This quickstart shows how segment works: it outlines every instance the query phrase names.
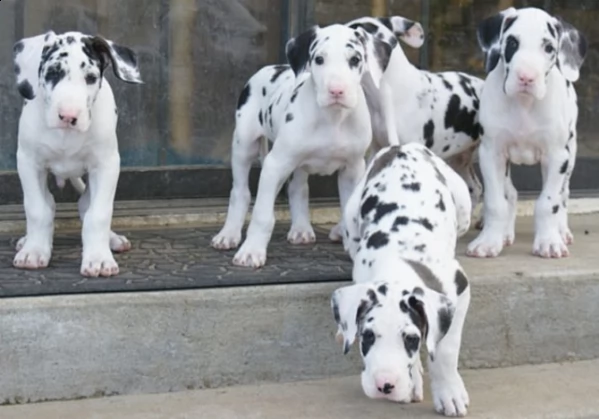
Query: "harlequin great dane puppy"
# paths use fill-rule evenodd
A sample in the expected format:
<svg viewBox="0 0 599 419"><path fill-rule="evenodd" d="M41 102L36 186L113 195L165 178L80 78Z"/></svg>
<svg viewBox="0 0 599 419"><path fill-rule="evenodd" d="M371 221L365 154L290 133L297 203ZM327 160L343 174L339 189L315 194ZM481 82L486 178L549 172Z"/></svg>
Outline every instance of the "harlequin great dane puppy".
<svg viewBox="0 0 599 419"><path fill-rule="evenodd" d="M481 134L481 129L478 119L479 100L484 80L468 74L454 71L432 72L419 69L408 60L401 46L397 45L393 50L388 66L381 80L381 88L376 88L370 84L365 86L374 131L373 140L373 150L389 145L417 142L425 145L444 160L463 177L469 187L473 209L482 197L482 186L474 169L475 157ZM352 21L347 24L353 28L361 27L373 35L382 39L391 39L396 37L411 47L420 48L424 41L424 32L420 23L398 16L380 18L364 17Z"/></svg>
<svg viewBox="0 0 599 419"><path fill-rule="evenodd" d="M212 239L212 247L228 250L237 246L241 238L241 231L250 200L248 176L251 165L260 153L260 138L265 137L274 143L272 149L264 159L256 199L246 240L233 259L233 263L244 266L259 267L265 264L267 247L274 225L274 201L285 180L292 175L288 190L292 221L287 240L293 243L308 243L316 240L310 221L307 177L311 174L327 175L338 171L339 191L342 211L355 185L364 172L364 156L373 136L370 117L361 83L364 77L370 77L377 87L389 59L391 45L374 37L361 28L353 29L343 25L332 25L324 28L314 27L286 43L286 53L290 66L269 66L262 69L249 80L239 98L232 149L233 185L226 222L221 231ZM334 230L337 235L342 231L339 225Z"/></svg>
<svg viewBox="0 0 599 419"><path fill-rule="evenodd" d="M117 111L112 89L103 75L110 64L117 78L130 83L141 83L136 56L132 50L98 36L90 36L75 31L58 35L51 31L45 34L22 39L14 45L14 60L18 91L25 99L19 122L17 158L17 168L23 191L27 226L26 236L19 239L13 265L18 268L37 269L48 266L52 250L55 203L47 185L48 170L55 175L60 187L68 178L82 195L79 200L79 210L82 223L83 258L80 272L86 276L110 276L118 273L118 266L111 251L127 251L131 246L126 238L110 231L113 204L120 168L120 160L116 137ZM90 183L86 186L80 178L87 171Z"/></svg>
<svg viewBox="0 0 599 419"><path fill-rule="evenodd" d="M346 229L344 244L353 261L353 285L338 288L333 294L331 303L338 328L338 338L343 339L344 353L348 351L358 335L364 367L361 378L363 391L370 398L382 398L403 403L422 401L423 396L422 369L419 354L422 342L426 343L432 392L435 410L448 416L464 416L467 412L469 397L458 370L458 361L463 326L470 300L470 291L467 278L455 256L456 240L470 227L471 203L467 186L461 177L422 144L411 143L406 145L384 148L377 153L348 201L344 215Z"/></svg>
<svg viewBox="0 0 599 419"><path fill-rule="evenodd" d="M479 154L484 186L484 228L480 234L468 247L468 254L475 257L496 257L506 245L511 245L515 237L515 228L517 193L510 176L510 163L532 165L540 162L544 186L535 206L535 233L533 252L537 256L558 258L568 256L568 245L572 243L573 236L568 226L567 203L569 196L569 181L574 168L577 145L576 127L578 114L577 97L573 84L579 77L579 70L585 58L587 46L584 36L571 25L537 8L508 9L483 21L478 28L479 43L485 53L488 74L481 97L480 120L484 130Z"/></svg>

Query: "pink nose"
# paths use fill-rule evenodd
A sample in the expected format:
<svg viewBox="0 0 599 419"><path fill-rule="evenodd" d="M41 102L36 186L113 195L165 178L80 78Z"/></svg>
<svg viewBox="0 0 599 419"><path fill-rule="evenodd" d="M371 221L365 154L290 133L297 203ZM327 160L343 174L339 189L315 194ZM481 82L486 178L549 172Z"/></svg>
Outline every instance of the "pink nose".
<svg viewBox="0 0 599 419"><path fill-rule="evenodd" d="M536 79L536 75L530 72L527 72L521 71L517 73L519 82L524 85L528 85L534 83L535 79Z"/></svg>
<svg viewBox="0 0 599 419"><path fill-rule="evenodd" d="M395 381L390 378L391 377L385 376L380 376L375 379L375 384L377 388L378 391L383 394L388 395L392 393L395 387Z"/></svg>
<svg viewBox="0 0 599 419"><path fill-rule="evenodd" d="M74 110L61 110L63 111L59 111L59 119L63 122L74 126L77 122L79 112L78 112Z"/></svg>
<svg viewBox="0 0 599 419"><path fill-rule="evenodd" d="M333 87L329 87L329 94L334 98L339 99L337 98L342 98L344 95L344 88L340 86L331 86Z"/></svg>

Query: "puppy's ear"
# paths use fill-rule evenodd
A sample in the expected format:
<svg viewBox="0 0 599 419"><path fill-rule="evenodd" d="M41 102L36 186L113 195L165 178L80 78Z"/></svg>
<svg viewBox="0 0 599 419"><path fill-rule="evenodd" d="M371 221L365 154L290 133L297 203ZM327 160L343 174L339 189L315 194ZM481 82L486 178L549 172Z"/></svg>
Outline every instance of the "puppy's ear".
<svg viewBox="0 0 599 419"><path fill-rule="evenodd" d="M39 83L39 71L43 53L48 51L50 45L54 42L56 35L52 30L44 34L32 37L24 38L15 43L13 50L14 69L16 77L17 88L22 97L28 100L32 100L37 94Z"/></svg>
<svg viewBox="0 0 599 419"><path fill-rule="evenodd" d="M296 76L305 70L309 70L310 53L311 47L315 39L316 39L319 28L318 26L313 26L301 34L294 38L289 39L286 45L285 51L288 62L290 65Z"/></svg>
<svg viewBox="0 0 599 419"><path fill-rule="evenodd" d="M485 71L488 73L494 69L499 61L500 55L500 45L501 35L505 27L515 20L517 12L515 8L511 7L485 19L479 25L477 29L477 38L479 45L483 51L485 62Z"/></svg>
<svg viewBox="0 0 599 419"><path fill-rule="evenodd" d="M447 297L435 291L429 289L423 290L417 288L415 291L407 295L404 300L407 304L410 316L415 325L419 327L423 338L426 343L428 352L432 359L434 358L437 345L446 334L451 326L455 309Z"/></svg>
<svg viewBox="0 0 599 419"><path fill-rule="evenodd" d="M408 45L414 48L419 48L423 45L425 38L424 31L420 23L400 16L392 16L388 18L378 18L378 20L395 34L395 36Z"/></svg>
<svg viewBox="0 0 599 419"><path fill-rule="evenodd" d="M357 284L336 289L331 298L331 306L334 318L338 326L337 337L343 339L343 353L347 354L355 340L359 325L368 311L379 302L379 298L385 297L376 291L375 285Z"/></svg>
<svg viewBox="0 0 599 419"><path fill-rule="evenodd" d="M357 37L364 47L367 56L363 58L368 69L368 73L377 89L380 87L380 83L385 71L387 68L394 46L379 38L371 34L361 27L358 27L355 31Z"/></svg>
<svg viewBox="0 0 599 419"><path fill-rule="evenodd" d="M559 67L562 73L567 80L574 82L579 79L579 72L587 54L588 44L585 36L572 25L559 17L556 17L555 22L559 38L559 46L558 57Z"/></svg>
<svg viewBox="0 0 599 419"><path fill-rule="evenodd" d="M116 77L121 80L129 83L142 84L143 82L141 78L137 58L137 56L134 51L126 47L117 44L100 36L94 36L96 37L84 38L83 42L86 46L92 49L97 56L101 59L102 71L107 67L108 63L112 64L113 71Z"/></svg>

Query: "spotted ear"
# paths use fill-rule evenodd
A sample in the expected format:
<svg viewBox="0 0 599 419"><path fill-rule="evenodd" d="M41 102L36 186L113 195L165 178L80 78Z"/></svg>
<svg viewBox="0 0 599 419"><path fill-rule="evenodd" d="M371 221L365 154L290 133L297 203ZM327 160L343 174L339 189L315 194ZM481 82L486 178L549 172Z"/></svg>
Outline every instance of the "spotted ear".
<svg viewBox="0 0 599 419"><path fill-rule="evenodd" d="M556 25L559 35L559 48L558 57L559 67L562 73L567 80L574 82L578 80L580 75L580 69L585 59L587 53L588 45L587 41L584 35L573 26L559 17L556 17Z"/></svg>
<svg viewBox="0 0 599 419"><path fill-rule="evenodd" d="M116 44L109 40L107 40L100 36L95 36L84 40L84 43L88 45L101 59L101 66L105 69L110 61L114 73L117 78L128 83L143 84L140 74L136 53L129 48Z"/></svg>
<svg viewBox="0 0 599 419"><path fill-rule="evenodd" d="M39 82L39 69L43 51L45 46L51 44L56 36L52 30L44 34L32 37L23 38L16 43L13 48L13 53L14 69L16 77L17 88L19 92L25 99L30 100L34 99L37 93Z"/></svg>
<svg viewBox="0 0 599 419"><path fill-rule="evenodd" d="M358 37L364 46L366 53L365 62L368 69L368 73L372 79L376 88L380 87L381 80L388 65L394 46L383 40L371 34L361 27L358 27L356 30Z"/></svg>
<svg viewBox="0 0 599 419"><path fill-rule="evenodd" d="M439 342L447 333L451 325L455 309L449 299L443 295L435 291L429 289L423 290L418 288L413 292L406 296L404 300L412 320L416 326L420 328L422 336L426 343L427 349L430 357L434 359L436 348Z"/></svg>
<svg viewBox="0 0 599 419"><path fill-rule="evenodd" d="M290 65L296 76L300 73L309 68L310 54L311 46L316 38L319 27L317 26L313 26L296 37L290 39L286 44L285 52L288 62Z"/></svg>
<svg viewBox="0 0 599 419"><path fill-rule="evenodd" d="M393 32L395 36L408 45L414 48L419 48L423 45L425 38L424 31L420 23L400 16L392 16L387 18L378 18L379 21Z"/></svg>
<svg viewBox="0 0 599 419"><path fill-rule="evenodd" d="M337 289L333 294L331 298L331 306L334 318L338 326L337 339L342 339L343 347L343 353L347 354L355 340L358 330L359 325L362 321L365 315L374 305L378 304L379 296L374 285L359 284L355 284Z"/></svg>
<svg viewBox="0 0 599 419"><path fill-rule="evenodd" d="M477 31L477 38L480 48L483 50L485 63L485 71L488 73L494 69L499 61L500 57L500 46L501 34L506 23L506 19L514 21L517 11L515 8L511 7L485 19L479 24Z"/></svg>

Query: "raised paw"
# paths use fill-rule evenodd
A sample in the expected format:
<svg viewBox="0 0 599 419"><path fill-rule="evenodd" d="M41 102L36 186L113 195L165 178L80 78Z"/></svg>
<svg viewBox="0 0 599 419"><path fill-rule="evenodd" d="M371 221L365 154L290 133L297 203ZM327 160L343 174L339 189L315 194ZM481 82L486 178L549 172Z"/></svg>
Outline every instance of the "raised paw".
<svg viewBox="0 0 599 419"><path fill-rule="evenodd" d="M316 242L316 237L314 231L311 226L307 225L309 226L303 227L298 227L292 226L287 236L287 240L292 244L296 245L301 244L308 244Z"/></svg>
<svg viewBox="0 0 599 419"><path fill-rule="evenodd" d="M215 236L214 236L211 242L211 246L216 249L223 250L228 250L232 249L237 248L241 240L241 233L232 233L222 230Z"/></svg>
<svg viewBox="0 0 599 419"><path fill-rule="evenodd" d="M468 256L480 258L495 257L499 255L503 248L504 244L504 238L502 234L496 234L496 233L483 230L476 239L469 244L466 252Z"/></svg>
<svg viewBox="0 0 599 419"><path fill-rule="evenodd" d="M535 238L533 246L533 254L545 258L560 258L569 256L569 250L561 235L557 231L548 234L538 235Z"/></svg>
<svg viewBox="0 0 599 419"><path fill-rule="evenodd" d="M110 236L110 247L113 252L120 253L125 252L131 249L131 244L127 238L123 235L119 235L111 231Z"/></svg>
<svg viewBox="0 0 599 419"><path fill-rule="evenodd" d="M106 253L101 252L89 255L84 255L81 267L81 275L88 277L96 277L100 276L105 277L113 276L119 274L119 266L110 252Z"/></svg>
<svg viewBox="0 0 599 419"><path fill-rule="evenodd" d="M433 401L436 412L445 416L452 417L462 417L466 416L469 405L469 396L462 379L457 372L452 378L432 383L432 389Z"/></svg>
<svg viewBox="0 0 599 419"><path fill-rule="evenodd" d="M266 249L260 248L253 248L245 243L238 251L235 255L233 259L233 264L239 266L257 268L264 266L266 262Z"/></svg>
<svg viewBox="0 0 599 419"><path fill-rule="evenodd" d="M337 243L338 242L342 242L343 240L343 227L342 223L338 223L338 224L334 226L331 230L329 234L329 239L333 242Z"/></svg>
<svg viewBox="0 0 599 419"><path fill-rule="evenodd" d="M22 269L37 269L46 268L49 263L51 255L51 249L47 246L39 246L31 245L27 246L27 243L23 243L22 247L17 253L13 261L13 266Z"/></svg>

